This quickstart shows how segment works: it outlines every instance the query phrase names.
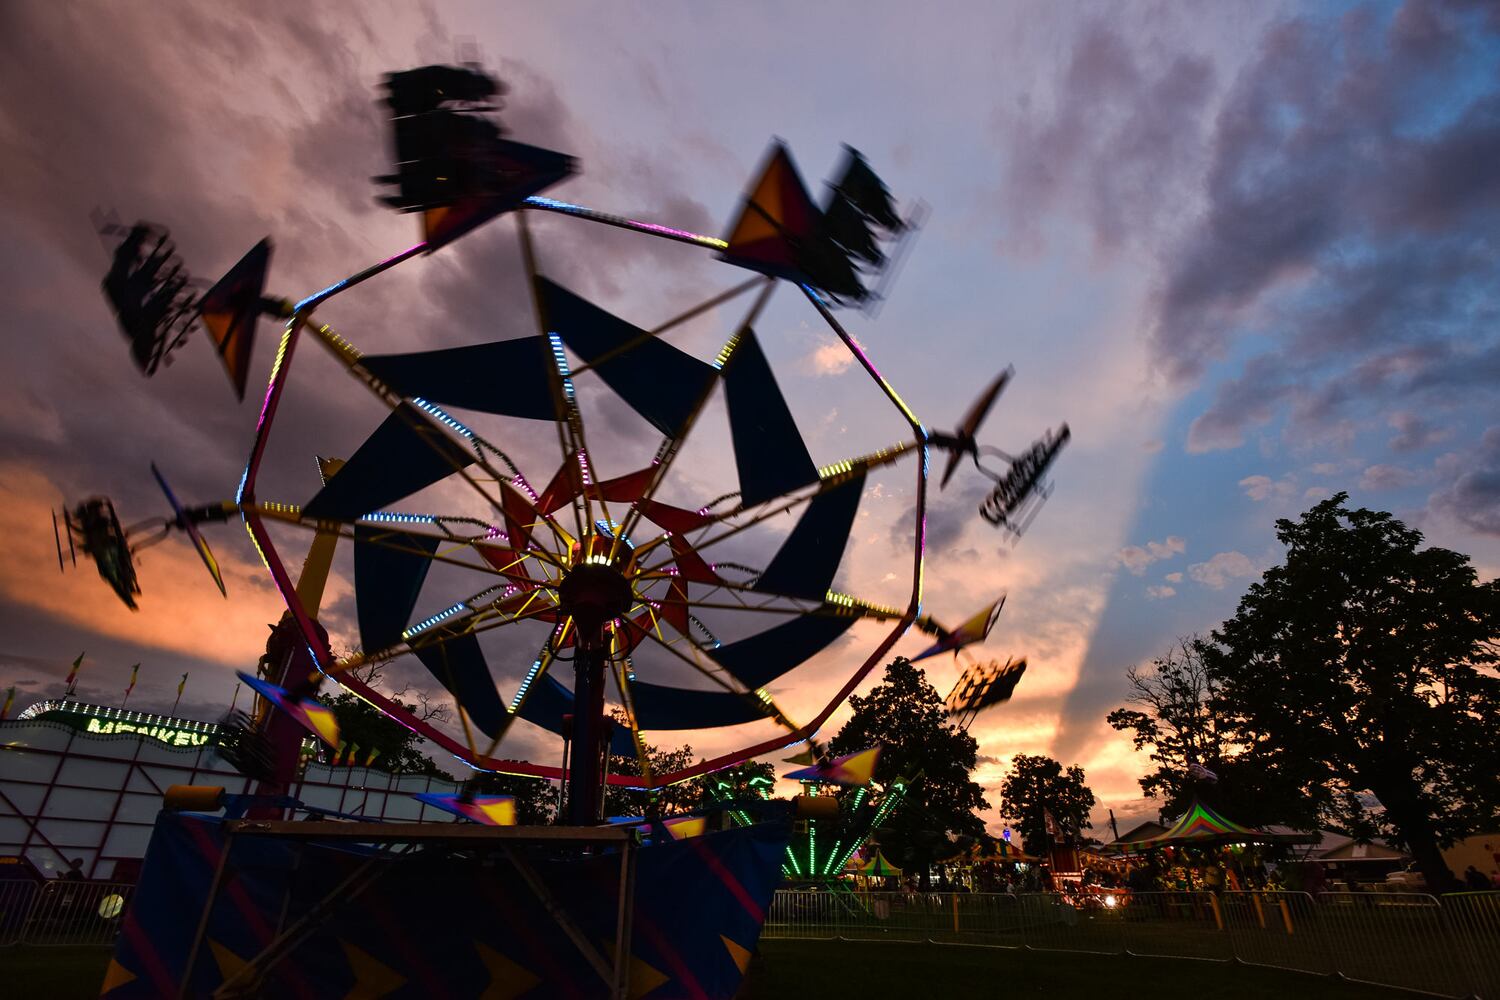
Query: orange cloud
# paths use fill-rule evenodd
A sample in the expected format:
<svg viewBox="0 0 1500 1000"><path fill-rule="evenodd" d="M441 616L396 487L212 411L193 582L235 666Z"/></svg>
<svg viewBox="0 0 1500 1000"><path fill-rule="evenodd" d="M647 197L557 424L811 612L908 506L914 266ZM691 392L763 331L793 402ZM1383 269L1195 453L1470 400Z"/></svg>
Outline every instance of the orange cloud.
<svg viewBox="0 0 1500 1000"><path fill-rule="evenodd" d="M92 632L244 669L250 667L264 650L268 624L279 619L284 607L264 568L242 554L249 548L232 523L209 538L220 563L229 597L221 598L192 547L176 535L137 554L137 569L142 590L135 613L121 603L87 560L63 574L55 575L56 552L48 525L51 511L65 503L60 491L39 469L17 462L0 463L0 503L23 528L10 536L11 557L0 564L0 593L9 601ZM325 600L330 603L349 590L347 583L336 576L330 579Z"/></svg>

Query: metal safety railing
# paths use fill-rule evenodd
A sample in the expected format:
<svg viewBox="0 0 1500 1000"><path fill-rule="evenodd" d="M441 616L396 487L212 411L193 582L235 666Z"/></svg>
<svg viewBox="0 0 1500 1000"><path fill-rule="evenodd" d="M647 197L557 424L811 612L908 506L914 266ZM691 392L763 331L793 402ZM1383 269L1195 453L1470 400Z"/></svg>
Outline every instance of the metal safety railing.
<svg viewBox="0 0 1500 1000"><path fill-rule="evenodd" d="M1500 997L1500 891L1452 893L1441 897L1445 921L1459 954L1461 965L1467 970L1476 995L1487 998Z"/></svg>
<svg viewBox="0 0 1500 1000"><path fill-rule="evenodd" d="M1049 893L1005 894L803 891L777 891L762 934L768 940L784 938L958 942L1045 951L1123 954L1243 962L1452 996L1500 999L1500 892L1452 894L1441 899L1420 893L1321 893L1245 891L1219 893L1099 891L1077 894Z"/></svg>
<svg viewBox="0 0 1500 1000"><path fill-rule="evenodd" d="M110 945L117 935L134 887L129 884L56 879L45 883L18 880L0 883L0 946L24 945Z"/></svg>
<svg viewBox="0 0 1500 1000"><path fill-rule="evenodd" d="M879 892L867 893L781 890L772 899L762 936L767 939L828 939L956 942L1053 952L1084 952L1245 962L1451 996L1500 999L1500 892L1457 893L1438 897L1420 893L1302 892L1125 892L991 894ZM44 883L0 881L0 945L108 945L115 939L134 888L131 884L56 880Z"/></svg>

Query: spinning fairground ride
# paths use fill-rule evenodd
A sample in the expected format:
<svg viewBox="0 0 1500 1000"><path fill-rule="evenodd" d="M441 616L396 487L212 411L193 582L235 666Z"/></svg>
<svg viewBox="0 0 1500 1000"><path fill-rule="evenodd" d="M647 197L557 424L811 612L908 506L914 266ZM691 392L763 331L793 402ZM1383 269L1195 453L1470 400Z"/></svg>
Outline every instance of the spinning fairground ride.
<svg viewBox="0 0 1500 1000"><path fill-rule="evenodd" d="M878 750L833 761L814 740L820 727L913 624L935 635L934 654L983 640L999 604L951 631L920 613L931 449L950 453L944 483L966 455L997 484L981 515L1019 536L1047 493L1043 477L1067 437L1066 425L1017 457L977 445L975 434L1010 373L1001 374L951 435L926 428L835 316L838 309L876 304L915 228L862 156L850 148L821 205L808 193L784 144L774 143L723 239L600 212L540 194L574 173L572 157L507 139L493 114L502 85L476 68L428 66L386 77L397 162L386 204L421 216L423 242L300 299L266 293L273 247L265 239L205 292L186 273L162 227L103 225L118 241L104 288L139 367L149 375L199 326L211 336L242 398L261 316L285 322L244 472L232 500L185 508L156 473L172 509L157 531L184 530L223 589L201 522L241 518L287 606L257 676L241 675L262 700L225 752L260 784L249 798L183 790L160 821L107 995L238 995L286 987L328 995L353 989L510 995L733 995L779 874L794 814L828 816L829 801L743 801L727 830L654 814L604 823L605 788L659 789L805 743L809 782L869 784ZM469 824L365 824L359 816L291 823L300 806L286 797L305 730L337 747L337 721L316 695L330 683L343 687L476 770L560 781L560 826L516 828L510 799L475 793L425 799ZM504 215L516 230L532 333L438 349L365 354L323 318L331 301ZM753 275L646 327L616 315L546 273L539 212L705 250ZM845 349L906 434L885 447L818 467L755 329L779 285L790 284ZM269 449L302 439L277 423L308 343L322 348L383 411L345 459L318 459L319 483L303 503L265 497L261 481ZM904 603L882 604L835 589L869 481L906 461L913 467ZM138 591L131 538L102 497L65 513L67 528L127 604ZM412 658L453 697L458 726L442 730L356 676L361 666ZM359 650L336 656L317 615L335 551L351 544ZM756 732L733 749L665 773L653 769L643 733L732 727ZM793 718L774 693L791 673L864 623L877 625L818 661L825 692L809 714ZM728 337L704 358L670 342L698 316L741 308ZM716 433L733 448L733 483L708 491L692 456L696 437ZM563 756L501 756L519 720L563 737ZM504 698L491 667L531 641L530 664ZM647 459L631 465L618 441L630 418L651 436ZM503 440L474 426L491 417L508 418ZM507 914L478 928L463 916L479 908ZM629 773L609 773L611 755L635 757ZM538 470L522 468L546 446L555 456ZM608 396L603 426L584 413Z"/></svg>

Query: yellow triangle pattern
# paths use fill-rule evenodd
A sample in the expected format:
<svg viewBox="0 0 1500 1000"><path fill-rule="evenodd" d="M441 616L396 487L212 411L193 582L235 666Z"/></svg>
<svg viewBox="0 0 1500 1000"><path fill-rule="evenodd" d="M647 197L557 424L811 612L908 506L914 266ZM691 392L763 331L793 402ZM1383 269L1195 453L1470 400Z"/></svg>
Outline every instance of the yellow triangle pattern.
<svg viewBox="0 0 1500 1000"><path fill-rule="evenodd" d="M770 162L752 192L728 241L731 247L758 242L778 235L778 231L773 221L782 222L783 204L783 186L788 182L785 155L779 152Z"/></svg>
<svg viewBox="0 0 1500 1000"><path fill-rule="evenodd" d="M133 981L137 978L135 974L126 969L111 957L101 988L100 995L104 996L119 987Z"/></svg>
<svg viewBox="0 0 1500 1000"><path fill-rule="evenodd" d="M842 763L838 769L844 782L854 785L862 785L868 783L872 778L881 748L877 746L853 755Z"/></svg>
<svg viewBox="0 0 1500 1000"><path fill-rule="evenodd" d="M740 972L743 976L747 971L751 958L751 952L726 936L721 934L721 939Z"/></svg>
<svg viewBox="0 0 1500 1000"><path fill-rule="evenodd" d="M632 954L630 963L629 986L629 1000L638 1000L668 981L672 978L638 957ZM613 942L604 944L604 950L612 959L614 955Z"/></svg>
<svg viewBox="0 0 1500 1000"><path fill-rule="evenodd" d="M515 803L513 798L507 798L501 801L491 803L477 804L480 811L485 817L488 825L507 826L516 825L517 820Z"/></svg>
<svg viewBox="0 0 1500 1000"><path fill-rule="evenodd" d="M431 240L433 236L440 228L451 211L448 206L435 206L425 210L423 214L424 238Z"/></svg>
<svg viewBox="0 0 1500 1000"><path fill-rule="evenodd" d="M226 947L210 939L208 943L214 959L219 969L222 981L227 981L250 963L243 959Z"/></svg>
<svg viewBox="0 0 1500 1000"><path fill-rule="evenodd" d="M540 983L540 979L528 970L483 944L475 941L475 948L491 977L489 985L481 995L482 1000L513 1000L522 996Z"/></svg>
<svg viewBox="0 0 1500 1000"><path fill-rule="evenodd" d="M237 314L232 311L204 311L200 317L202 324L222 353L228 353L232 345L230 341L231 335L239 332L232 326Z"/></svg>
<svg viewBox="0 0 1500 1000"><path fill-rule="evenodd" d="M339 729L337 719L332 711L320 705L309 702L303 705L304 714L314 730L324 742L331 746L339 746Z"/></svg>
<svg viewBox="0 0 1500 1000"><path fill-rule="evenodd" d="M693 817L664 821L664 825L675 841L703 835L706 829L706 817Z"/></svg>
<svg viewBox="0 0 1500 1000"><path fill-rule="evenodd" d="M345 995L344 1000L378 1000L406 984L407 979L378 961L366 952L347 942L339 941L355 977L355 983Z"/></svg>

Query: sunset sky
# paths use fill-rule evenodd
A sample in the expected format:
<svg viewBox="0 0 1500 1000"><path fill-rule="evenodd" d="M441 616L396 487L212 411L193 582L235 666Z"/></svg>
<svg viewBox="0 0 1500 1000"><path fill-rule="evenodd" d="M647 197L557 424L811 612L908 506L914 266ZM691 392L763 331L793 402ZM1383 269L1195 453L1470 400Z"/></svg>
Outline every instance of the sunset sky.
<svg viewBox="0 0 1500 1000"><path fill-rule="evenodd" d="M1470 553L1484 579L1500 571L1500 7L1473 1L1348 4L495 4L90 4L40 1L0 4L0 178L8 235L0 247L8 344L0 376L0 487L10 552L0 567L0 687L16 684L18 706L60 692L70 660L87 650L79 697L118 705L134 662L144 664L131 707L166 709L187 670L182 714L217 719L282 606L243 531L233 524L211 531L231 599L222 599L178 539L141 554L141 611L124 609L90 567L58 575L48 510L96 493L112 496L125 523L166 513L147 468L154 459L190 503L233 496L277 336L263 323L247 400L237 404L204 337L149 382L133 369L98 287L109 258L88 220L94 208L167 224L194 273L213 279L266 234L277 244L269 291L297 298L417 241L417 224L373 200L388 141L375 91L383 72L477 55L510 85L501 118L515 139L575 154L582 171L549 194L631 217L721 236L771 137L784 138L816 195L848 142L864 153L903 203L925 200L932 214L882 311L843 319L928 427L947 428L1007 363L1017 372L980 438L1014 452L1065 420L1074 434L1055 471L1056 494L1016 546L976 515L988 482L970 469L933 500L925 611L955 623L1005 591L1009 602L981 658L1027 655L1031 666L1013 701L974 723L995 830L999 783L1012 754L1045 753L1083 766L1104 810L1126 825L1156 812L1135 783L1148 762L1103 720L1123 700L1125 669L1228 617L1248 583L1281 557L1272 524L1339 490L1420 527L1430 542ZM503 219L335 301L319 316L365 350L414 350L534 333L511 220ZM816 462L824 465L901 439L902 423L794 289L781 288L757 328ZM622 317L648 327L746 277L701 251L551 217L537 222L543 269ZM381 407L310 345L299 359L261 495L302 504L318 489L312 455L348 455L378 422ZM915 471L909 461L866 491L840 586L901 604ZM619 403L580 385L601 476L639 468L657 444ZM793 715L815 712L880 636L863 624L776 690ZM695 440L682 494L709 498L733 487L733 459L722 427ZM547 481L559 458L550 427L499 421L486 425L535 480ZM323 602L336 647L355 644L347 552ZM710 358L744 308L736 302L682 331L676 346ZM531 633L487 650L506 699L540 641ZM710 754L750 742L743 732L654 734ZM504 752L554 761L553 739L528 728ZM923 664L942 694L961 668L948 656ZM452 602L435 573L418 611ZM399 666L392 683L431 684Z"/></svg>

